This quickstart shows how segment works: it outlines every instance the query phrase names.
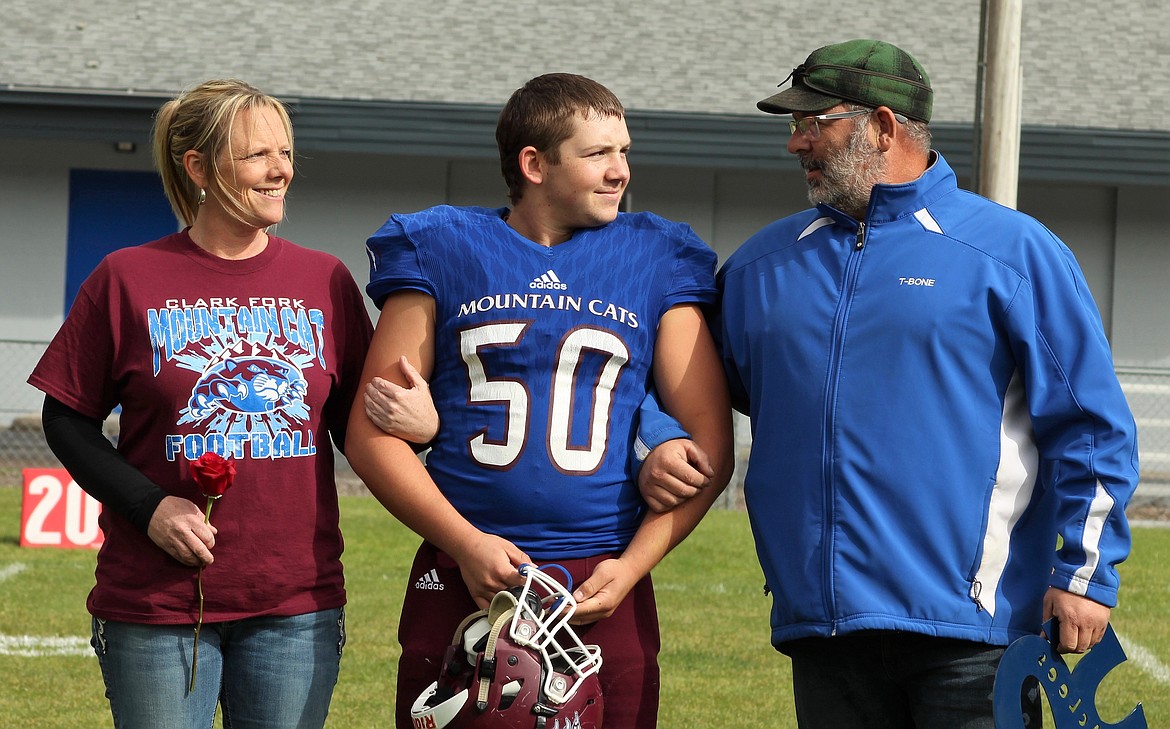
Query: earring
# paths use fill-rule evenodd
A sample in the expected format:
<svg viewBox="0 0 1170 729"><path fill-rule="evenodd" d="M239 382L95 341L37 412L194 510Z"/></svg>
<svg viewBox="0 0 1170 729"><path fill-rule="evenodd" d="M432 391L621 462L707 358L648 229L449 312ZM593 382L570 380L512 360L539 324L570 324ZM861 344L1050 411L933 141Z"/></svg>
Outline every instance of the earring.
<svg viewBox="0 0 1170 729"><path fill-rule="evenodd" d="M200 205L204 204L206 200L206 193L205 189L200 188L197 203Z"/></svg>

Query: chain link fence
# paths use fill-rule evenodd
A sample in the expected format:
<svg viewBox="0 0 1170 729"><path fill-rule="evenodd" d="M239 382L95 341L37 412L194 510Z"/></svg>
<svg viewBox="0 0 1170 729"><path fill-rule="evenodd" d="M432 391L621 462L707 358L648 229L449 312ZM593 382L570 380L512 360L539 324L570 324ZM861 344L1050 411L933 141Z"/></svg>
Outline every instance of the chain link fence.
<svg viewBox="0 0 1170 729"><path fill-rule="evenodd" d="M1138 426L1139 454L1141 469L1141 483L1162 486L1170 485L1170 370L1130 368L1119 368L1117 374Z"/></svg>
<svg viewBox="0 0 1170 729"><path fill-rule="evenodd" d="M59 467L57 461L45 444L40 425L41 393L25 381L46 347L44 342L0 340L0 486L20 486L22 467ZM1170 370L1125 368L1118 370L1118 376L1138 424L1143 484L1170 485ZM750 442L747 420L737 414L735 421L736 447L736 469L730 485L717 503L721 508L743 508L742 484ZM344 493L364 493L364 489L342 456L338 455L338 485ZM116 425L111 421L108 432L116 432Z"/></svg>
<svg viewBox="0 0 1170 729"><path fill-rule="evenodd" d="M0 487L22 485L21 469L28 467L60 467L58 462L45 444L40 425L40 412L43 394L25 381L40 358L48 343L40 342L0 340Z"/></svg>

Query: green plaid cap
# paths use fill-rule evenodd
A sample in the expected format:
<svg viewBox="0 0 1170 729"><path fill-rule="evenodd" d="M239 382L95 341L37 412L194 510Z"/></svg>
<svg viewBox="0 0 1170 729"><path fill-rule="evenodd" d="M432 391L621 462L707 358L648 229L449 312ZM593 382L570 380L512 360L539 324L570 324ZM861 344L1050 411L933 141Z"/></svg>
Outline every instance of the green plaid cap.
<svg viewBox="0 0 1170 729"><path fill-rule="evenodd" d="M823 47L815 51L789 75L792 86L756 104L761 111L777 114L820 111L848 101L871 107L885 106L912 119L930 122L933 92L924 69L909 53L882 41L859 39Z"/></svg>

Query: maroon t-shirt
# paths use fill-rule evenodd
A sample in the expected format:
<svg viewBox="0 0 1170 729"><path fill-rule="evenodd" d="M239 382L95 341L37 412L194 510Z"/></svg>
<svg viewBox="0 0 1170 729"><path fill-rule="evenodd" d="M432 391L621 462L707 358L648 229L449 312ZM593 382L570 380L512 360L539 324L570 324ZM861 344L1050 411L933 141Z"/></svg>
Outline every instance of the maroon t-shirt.
<svg viewBox="0 0 1170 729"><path fill-rule="evenodd" d="M119 452L164 490L204 506L206 502L189 473L189 462L209 449L236 461L235 484L212 506L211 523L218 529L213 564L203 569L204 621L217 622L262 615L296 615L345 604L331 433L342 436L372 331L360 292L347 268L335 257L271 236L264 252L245 260L223 260L200 249L185 232L110 254L84 283L63 325L29 379L29 383L85 415L101 419L121 404ZM198 609L196 570L174 560L123 517L106 508L98 520L106 537L97 559L96 584L88 599L89 612L103 619L155 624L195 622Z"/></svg>

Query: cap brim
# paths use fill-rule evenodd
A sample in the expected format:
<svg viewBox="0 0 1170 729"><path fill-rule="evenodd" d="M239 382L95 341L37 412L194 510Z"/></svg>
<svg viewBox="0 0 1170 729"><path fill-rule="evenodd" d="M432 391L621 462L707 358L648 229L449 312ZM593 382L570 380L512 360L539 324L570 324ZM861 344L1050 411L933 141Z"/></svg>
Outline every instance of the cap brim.
<svg viewBox="0 0 1170 729"><path fill-rule="evenodd" d="M804 112L819 111L841 104L844 99L828 96L804 87L791 87L757 103L757 108L767 113L778 114L787 114L796 111Z"/></svg>

